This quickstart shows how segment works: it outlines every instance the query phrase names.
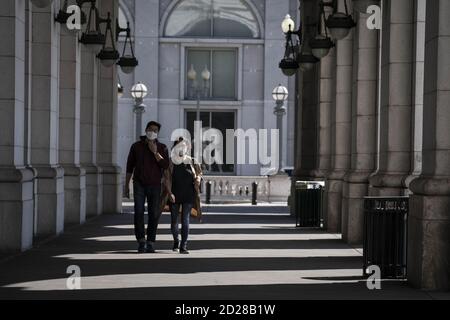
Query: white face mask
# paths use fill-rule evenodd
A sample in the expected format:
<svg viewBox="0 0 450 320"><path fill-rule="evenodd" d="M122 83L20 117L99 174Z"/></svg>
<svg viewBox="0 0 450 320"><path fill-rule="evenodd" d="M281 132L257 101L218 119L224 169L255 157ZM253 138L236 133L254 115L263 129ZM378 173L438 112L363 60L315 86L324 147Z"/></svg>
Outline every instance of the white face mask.
<svg viewBox="0 0 450 320"><path fill-rule="evenodd" d="M150 132L146 132L146 135L148 139L152 141L157 139L158 135L158 134L152 131L148 131Z"/></svg>

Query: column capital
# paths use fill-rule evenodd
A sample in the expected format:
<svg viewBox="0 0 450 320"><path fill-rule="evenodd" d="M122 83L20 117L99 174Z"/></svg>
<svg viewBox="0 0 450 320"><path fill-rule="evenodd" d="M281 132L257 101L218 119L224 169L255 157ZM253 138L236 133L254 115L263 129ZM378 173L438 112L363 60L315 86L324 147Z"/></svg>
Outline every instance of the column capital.
<svg viewBox="0 0 450 320"><path fill-rule="evenodd" d="M59 166L52 166L48 165L50 166L33 166L34 170L35 168L37 172L37 178L49 179L53 179L56 178L56 179L65 177L64 176L64 168L63 168Z"/></svg>
<svg viewBox="0 0 450 320"><path fill-rule="evenodd" d="M3 168L0 168L0 183L4 183L5 182L10 183L21 182L25 182L32 181L35 176L35 171L29 168L6 167L1 167Z"/></svg>
<svg viewBox="0 0 450 320"><path fill-rule="evenodd" d="M377 187L394 188L398 188L405 187L406 189L406 185L405 181L409 176L409 174L400 174L381 172L377 172L372 175L371 175L369 179L371 186Z"/></svg>
<svg viewBox="0 0 450 320"><path fill-rule="evenodd" d="M84 176L86 175L86 171L83 167L75 165L63 165L62 167L64 170L64 175L67 176Z"/></svg>
<svg viewBox="0 0 450 320"><path fill-rule="evenodd" d="M440 176L433 177L421 176L413 180L410 184L410 189L415 195L438 196L450 196L450 177L438 177Z"/></svg>

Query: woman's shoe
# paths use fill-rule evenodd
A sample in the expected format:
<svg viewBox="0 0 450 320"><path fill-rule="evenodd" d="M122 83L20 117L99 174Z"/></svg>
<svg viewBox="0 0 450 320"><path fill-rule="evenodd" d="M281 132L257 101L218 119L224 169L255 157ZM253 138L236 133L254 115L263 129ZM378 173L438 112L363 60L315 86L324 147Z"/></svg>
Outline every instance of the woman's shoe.
<svg viewBox="0 0 450 320"><path fill-rule="evenodd" d="M189 254L189 251L185 248L181 248L179 252L181 254Z"/></svg>
<svg viewBox="0 0 450 320"><path fill-rule="evenodd" d="M179 247L179 241L174 241L173 250L174 251L178 251Z"/></svg>
<svg viewBox="0 0 450 320"><path fill-rule="evenodd" d="M155 250L153 246L152 242L147 242L146 251L144 252L149 253L155 253Z"/></svg>

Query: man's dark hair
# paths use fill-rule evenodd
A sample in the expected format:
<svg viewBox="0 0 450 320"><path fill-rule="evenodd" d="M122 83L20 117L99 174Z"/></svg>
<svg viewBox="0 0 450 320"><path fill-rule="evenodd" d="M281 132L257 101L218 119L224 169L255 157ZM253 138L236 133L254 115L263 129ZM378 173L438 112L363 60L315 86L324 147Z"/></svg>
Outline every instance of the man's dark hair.
<svg viewBox="0 0 450 320"><path fill-rule="evenodd" d="M148 130L150 126L154 126L158 127L158 131L162 130L161 129L161 124L155 121L151 121L147 124L146 129L147 130Z"/></svg>

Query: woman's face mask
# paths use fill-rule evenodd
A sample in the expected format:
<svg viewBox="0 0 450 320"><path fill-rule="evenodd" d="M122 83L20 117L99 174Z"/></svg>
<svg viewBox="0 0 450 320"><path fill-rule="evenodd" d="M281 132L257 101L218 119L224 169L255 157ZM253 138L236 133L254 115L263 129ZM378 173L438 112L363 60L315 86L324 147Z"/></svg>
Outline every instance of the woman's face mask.
<svg viewBox="0 0 450 320"><path fill-rule="evenodd" d="M147 133L146 131L146 135L148 139L152 141L157 139L158 135L157 133L152 131L148 131Z"/></svg>
<svg viewBox="0 0 450 320"><path fill-rule="evenodd" d="M182 147L181 145L178 151L178 155L181 157L183 157L188 154L188 150L187 146L183 145Z"/></svg>

